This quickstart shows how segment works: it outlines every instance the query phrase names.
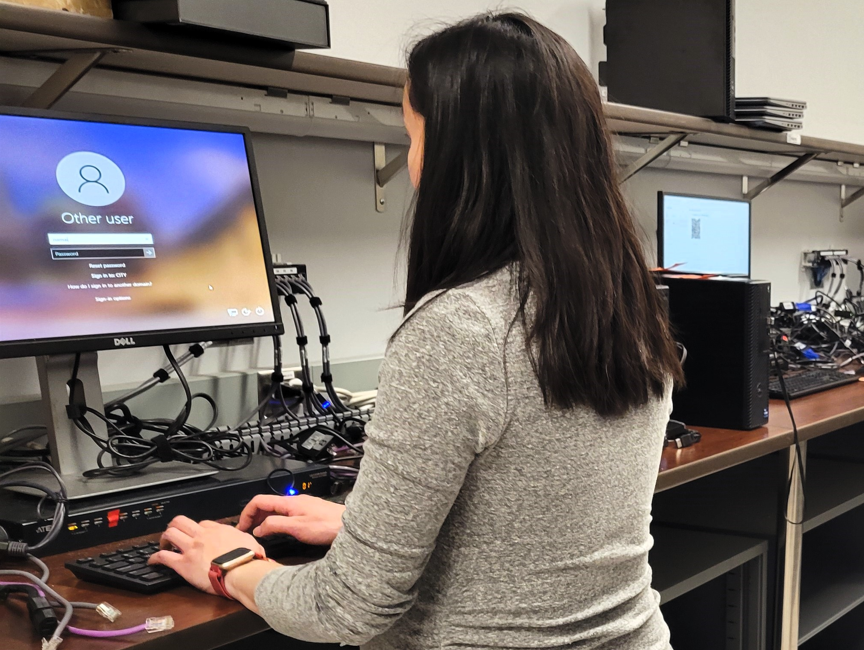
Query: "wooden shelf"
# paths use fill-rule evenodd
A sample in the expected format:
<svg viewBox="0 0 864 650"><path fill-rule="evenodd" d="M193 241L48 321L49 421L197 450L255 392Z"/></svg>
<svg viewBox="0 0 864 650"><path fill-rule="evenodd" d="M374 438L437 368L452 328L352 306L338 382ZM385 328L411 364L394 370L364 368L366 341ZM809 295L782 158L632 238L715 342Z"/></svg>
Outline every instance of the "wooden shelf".
<svg viewBox="0 0 864 650"><path fill-rule="evenodd" d="M251 43L229 42L216 36L68 13L0 3L0 53L10 56L36 56L43 59L64 60L72 49L114 48L100 63L101 67L212 81L259 88L275 87L312 95L339 96L391 105L400 105L406 76L405 69L366 63ZM610 103L604 107L611 126L616 133L642 137L686 133L690 143L793 157L815 151L822 160L864 163L864 145L802 136L800 145L788 144L786 134L715 122L709 119Z"/></svg>
<svg viewBox="0 0 864 650"><path fill-rule="evenodd" d="M803 529L805 533L847 512L864 504L864 464L840 460L812 457L807 459L807 477L805 511Z"/></svg>
<svg viewBox="0 0 864 650"><path fill-rule="evenodd" d="M656 543L650 554L650 562L653 572L653 588L661 594L661 603L667 603L712 580L719 577L767 552L768 545L767 541L746 537L681 529L664 526L654 526L651 531Z"/></svg>

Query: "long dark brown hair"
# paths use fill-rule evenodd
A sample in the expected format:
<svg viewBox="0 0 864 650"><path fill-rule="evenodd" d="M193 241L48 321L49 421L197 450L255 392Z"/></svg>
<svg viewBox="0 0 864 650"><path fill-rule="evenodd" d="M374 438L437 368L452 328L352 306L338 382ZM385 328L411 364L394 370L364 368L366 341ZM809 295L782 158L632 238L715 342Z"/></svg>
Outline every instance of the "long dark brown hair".
<svg viewBox="0 0 864 650"><path fill-rule="evenodd" d="M471 18L424 38L411 49L408 60L408 96L412 108L426 119L423 167L408 235L406 314L427 293L469 283L508 266L513 266L528 350L547 405L564 408L587 404L602 415L619 415L660 395L669 379L684 379L661 299L645 262L634 224L621 194L598 89L584 62L563 38L527 16L516 13L490 13Z"/></svg>

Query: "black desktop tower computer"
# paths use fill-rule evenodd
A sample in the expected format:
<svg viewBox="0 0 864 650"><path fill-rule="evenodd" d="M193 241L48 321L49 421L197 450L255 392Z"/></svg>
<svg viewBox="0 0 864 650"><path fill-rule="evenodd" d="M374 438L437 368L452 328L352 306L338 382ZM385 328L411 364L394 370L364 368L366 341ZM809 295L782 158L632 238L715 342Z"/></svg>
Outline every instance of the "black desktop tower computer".
<svg viewBox="0 0 864 650"><path fill-rule="evenodd" d="M600 84L608 88L608 101L728 121L735 118L734 64L734 0L607 0L604 39L607 50L607 61L600 64Z"/></svg>
<svg viewBox="0 0 864 650"><path fill-rule="evenodd" d="M765 425L768 419L770 283L740 278L692 278L664 275L661 282L669 287L670 318L676 339L687 348L687 356L684 366L687 385L676 392L673 398L673 418L691 425L742 430L749 430Z"/></svg>

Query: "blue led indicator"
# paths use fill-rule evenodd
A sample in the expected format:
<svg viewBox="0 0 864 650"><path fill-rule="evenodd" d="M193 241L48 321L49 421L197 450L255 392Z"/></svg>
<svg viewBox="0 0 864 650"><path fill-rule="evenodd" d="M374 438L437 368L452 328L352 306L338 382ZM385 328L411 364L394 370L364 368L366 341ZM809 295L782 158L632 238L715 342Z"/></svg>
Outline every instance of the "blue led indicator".
<svg viewBox="0 0 864 650"><path fill-rule="evenodd" d="M289 488L288 493L288 495L293 496L297 494L297 491L293 488Z"/></svg>
<svg viewBox="0 0 864 650"><path fill-rule="evenodd" d="M331 407L331 402L329 401L324 401L324 402L322 405L323 408L326 409Z"/></svg>

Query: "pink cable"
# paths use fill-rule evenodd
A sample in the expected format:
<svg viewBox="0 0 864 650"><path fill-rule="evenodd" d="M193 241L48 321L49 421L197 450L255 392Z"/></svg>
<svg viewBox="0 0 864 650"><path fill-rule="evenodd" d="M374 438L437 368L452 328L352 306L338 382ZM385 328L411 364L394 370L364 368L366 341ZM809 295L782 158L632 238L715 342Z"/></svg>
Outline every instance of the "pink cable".
<svg viewBox="0 0 864 650"><path fill-rule="evenodd" d="M116 630L109 630L103 631L78 628L70 625L65 628L71 633L80 636L100 638L123 636L146 631L146 624L141 624L131 628ZM0 581L0 586L26 586L35 588L41 597L45 597L44 593L38 586L33 583L25 582L12 582Z"/></svg>

